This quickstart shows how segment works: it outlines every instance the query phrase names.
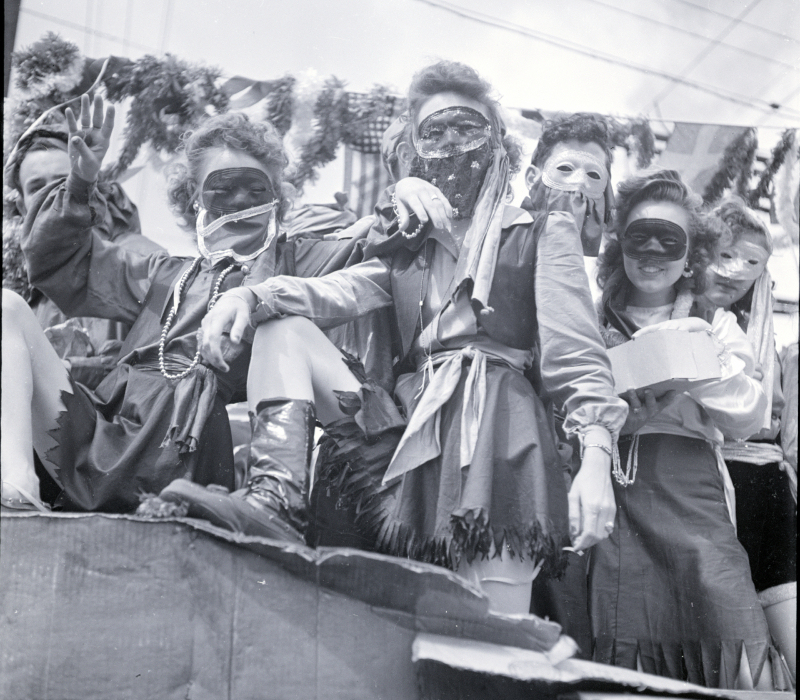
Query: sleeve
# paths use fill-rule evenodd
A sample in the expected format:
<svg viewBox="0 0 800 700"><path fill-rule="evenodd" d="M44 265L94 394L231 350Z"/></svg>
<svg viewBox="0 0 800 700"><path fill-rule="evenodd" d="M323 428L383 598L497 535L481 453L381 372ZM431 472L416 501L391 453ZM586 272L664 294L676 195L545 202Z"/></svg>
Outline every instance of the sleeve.
<svg viewBox="0 0 800 700"><path fill-rule="evenodd" d="M380 258L374 258L343 270L337 271L320 278L307 279L285 276L274 277L254 286L232 290L227 293L242 297L255 312L252 322L257 323L277 317L291 315L303 316L313 321L322 329L328 329L362 316L369 312L392 304L389 264Z"/></svg>
<svg viewBox="0 0 800 700"><path fill-rule="evenodd" d="M738 325L734 314L723 309L717 309L710 328L721 347L720 356L723 374L720 379L697 384L687 392L702 407L725 436L734 439L745 439L758 430L766 407L766 396L761 383L752 376L756 365L752 347L746 335Z"/></svg>
<svg viewBox="0 0 800 700"><path fill-rule="evenodd" d="M169 257L166 251L144 254L104 240L95 228L103 223L107 215L106 200L94 185L71 175L66 180L55 183L38 195L26 217L22 237L22 248L25 255L30 282L58 305L67 316L87 316L105 318L132 324L140 314L143 301L155 271Z"/></svg>
<svg viewBox="0 0 800 700"><path fill-rule="evenodd" d="M564 432L568 434L579 432L586 443L589 431L608 431L615 440L627 416L627 404L615 394L610 362L601 338L583 259L580 235L571 215L561 212L554 212L549 215L537 242L535 277L535 289L541 374L544 389L565 412Z"/></svg>

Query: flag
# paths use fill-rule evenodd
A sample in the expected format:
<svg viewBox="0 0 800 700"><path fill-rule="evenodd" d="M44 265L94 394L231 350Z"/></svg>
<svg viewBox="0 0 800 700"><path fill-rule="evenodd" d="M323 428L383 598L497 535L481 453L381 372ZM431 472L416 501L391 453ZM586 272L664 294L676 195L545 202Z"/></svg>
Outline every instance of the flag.
<svg viewBox="0 0 800 700"><path fill-rule="evenodd" d="M694 192L702 194L717 171L726 147L748 128L742 127L696 124L676 122L675 127L667 142L658 164L660 168L677 170L684 182L689 185Z"/></svg>
<svg viewBox="0 0 800 700"><path fill-rule="evenodd" d="M368 153L345 146L344 192L348 194L348 205L359 218L372 214L374 207L383 191L390 183L389 174L384 166L381 153Z"/></svg>

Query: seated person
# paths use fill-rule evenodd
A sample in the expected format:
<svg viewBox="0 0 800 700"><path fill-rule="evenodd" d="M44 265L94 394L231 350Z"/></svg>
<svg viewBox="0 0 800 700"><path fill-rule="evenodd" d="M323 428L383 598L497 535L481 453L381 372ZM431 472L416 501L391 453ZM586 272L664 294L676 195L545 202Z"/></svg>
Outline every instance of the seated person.
<svg viewBox="0 0 800 700"><path fill-rule="evenodd" d="M580 238L571 216L558 212L536 216L504 203L517 150L510 146L491 87L466 65L443 61L416 74L409 92L410 142L397 149L410 174L428 182L414 197L401 197L405 180L396 187L398 218L388 197L379 203L362 263L315 280L279 277L223 297L203 323L202 356L223 372L229 366L219 348L227 328L233 345L241 342L254 310L257 327L248 380L248 400L256 405L254 441L260 459L251 461L247 487L229 496L179 479L160 494L163 499L188 504L189 513L249 534L269 533L271 520L280 516L296 530L291 540L300 542L308 521L306 490L310 437L316 415L337 446L321 469L357 507L359 523L381 552L449 566L486 590L493 610L528 613L532 581L539 572L557 573L564 564L563 547L588 548L608 535L614 515L610 470L613 441L626 416L625 402L614 396L609 362L603 349L580 255ZM380 308L392 308L399 366L393 401L349 358L327 341L321 330ZM565 430L581 435L584 461L567 497L551 421L538 394L546 392L566 408ZM428 212L404 229L409 199ZM523 373L536 360L543 387L537 392Z"/></svg>
<svg viewBox="0 0 800 700"><path fill-rule="evenodd" d="M16 275L22 278L20 291L29 303L41 326L46 330L60 357L68 362L75 378L87 385L96 386L113 365L122 340L129 328L121 323L104 319L85 317L74 318L70 324L66 315L40 291L27 283L27 272L21 252L7 269L4 264L4 286L8 287L6 280ZM10 228L10 245L19 250L18 233L24 218L41 190L55 181L67 178L70 166L67 150L67 128L61 124L48 124L37 127L23 135L6 164L6 181L13 189L13 198L5 224ZM99 237L144 254L160 251L162 247L141 234L137 210L118 183L101 180L97 184L107 203L106 216L94 225Z"/></svg>

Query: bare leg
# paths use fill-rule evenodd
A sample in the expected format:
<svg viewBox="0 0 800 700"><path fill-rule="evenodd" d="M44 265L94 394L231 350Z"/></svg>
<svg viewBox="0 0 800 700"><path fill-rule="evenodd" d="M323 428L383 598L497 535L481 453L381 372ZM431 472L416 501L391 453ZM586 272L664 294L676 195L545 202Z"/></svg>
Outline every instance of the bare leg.
<svg viewBox="0 0 800 700"><path fill-rule="evenodd" d="M357 392L361 385L344 362L342 354L312 322L302 317L289 317L284 319L271 321L259 326L254 339L247 389L249 410L253 412L260 401L278 397L311 401L315 404L317 417L324 425L344 417L333 390Z"/></svg>
<svg viewBox="0 0 800 700"><path fill-rule="evenodd" d="M71 391L66 368L46 338L33 313L23 299L13 292L3 289L2 342L2 450L1 458L3 487L7 490L16 485L38 497L39 485L34 469L32 447L36 451L48 471L54 475L54 466L45 459L46 452L57 444L48 432L57 426L58 414L65 408L61 398L61 390ZM12 492L6 495L15 497L19 495Z"/></svg>
<svg viewBox="0 0 800 700"><path fill-rule="evenodd" d="M538 574L540 567L530 560L522 560L508 556L495 557L493 550L487 559L475 559L470 564L462 563L456 572L481 589L489 599L489 610L505 614L528 614L530 607L532 589L531 584Z"/></svg>
<svg viewBox="0 0 800 700"><path fill-rule="evenodd" d="M797 603L796 582L773 587L761 592L759 595L771 634L784 658L794 678L796 679L797 614Z"/></svg>

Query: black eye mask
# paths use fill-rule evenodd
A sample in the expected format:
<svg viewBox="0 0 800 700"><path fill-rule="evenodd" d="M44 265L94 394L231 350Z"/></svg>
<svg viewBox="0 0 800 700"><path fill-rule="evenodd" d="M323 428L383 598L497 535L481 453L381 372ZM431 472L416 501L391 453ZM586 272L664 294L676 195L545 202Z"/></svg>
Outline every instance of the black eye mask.
<svg viewBox="0 0 800 700"><path fill-rule="evenodd" d="M688 238L686 232L679 226L673 222L661 219L640 219L629 224L622 236L621 245L625 256L638 260L649 259L667 261L676 261L684 257L688 249ZM657 242L657 247L652 244L653 240Z"/></svg>
<svg viewBox="0 0 800 700"><path fill-rule="evenodd" d="M206 178L203 184L201 200L205 209L214 214L221 215L237 212L272 202L276 197L274 187L266 174L261 170L254 168L229 168L212 171Z"/></svg>

